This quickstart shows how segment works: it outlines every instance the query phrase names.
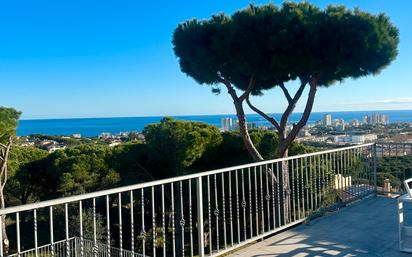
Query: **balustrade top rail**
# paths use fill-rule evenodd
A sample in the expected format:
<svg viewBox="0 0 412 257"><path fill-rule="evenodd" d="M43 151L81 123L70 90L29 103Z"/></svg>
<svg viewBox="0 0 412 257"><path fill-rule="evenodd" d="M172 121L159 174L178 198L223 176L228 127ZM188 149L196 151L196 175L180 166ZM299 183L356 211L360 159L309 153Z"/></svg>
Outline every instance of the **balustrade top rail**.
<svg viewBox="0 0 412 257"><path fill-rule="evenodd" d="M282 158L273 159L264 161L235 166L192 174L147 182L104 190L72 196L38 202L24 205L9 207L0 210L0 215L4 215L17 212L27 211L35 209L70 203L76 202L93 198L134 190L176 182L184 180L193 179L200 177L208 176L225 172L241 169L253 167L258 165L262 165L276 163L302 158L321 155L325 154L345 151L358 148L362 148L374 145L376 143L368 143L366 144L358 145L310 153Z"/></svg>

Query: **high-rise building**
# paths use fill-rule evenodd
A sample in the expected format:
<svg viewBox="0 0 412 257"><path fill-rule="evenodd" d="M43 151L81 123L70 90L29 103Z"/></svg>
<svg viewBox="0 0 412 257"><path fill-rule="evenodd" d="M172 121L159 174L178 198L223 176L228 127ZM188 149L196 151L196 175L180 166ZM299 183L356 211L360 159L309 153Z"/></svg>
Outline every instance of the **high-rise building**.
<svg viewBox="0 0 412 257"><path fill-rule="evenodd" d="M331 126L332 124L332 118L331 114L326 114L324 117L324 125L327 126Z"/></svg>
<svg viewBox="0 0 412 257"><path fill-rule="evenodd" d="M380 119L381 123L386 125L389 124L389 116L388 115L384 115L382 113Z"/></svg>
<svg viewBox="0 0 412 257"><path fill-rule="evenodd" d="M345 124L343 123L339 123L336 127L336 131L339 132L343 132L345 129Z"/></svg>
<svg viewBox="0 0 412 257"><path fill-rule="evenodd" d="M233 119L229 117L224 117L226 118L221 118L221 130L224 131L230 131L232 129L233 125Z"/></svg>
<svg viewBox="0 0 412 257"><path fill-rule="evenodd" d="M370 123L369 118L369 117L367 114L365 117L364 115L363 122L365 124L369 124Z"/></svg>
<svg viewBox="0 0 412 257"><path fill-rule="evenodd" d="M252 122L253 123L247 123L247 128L250 129L257 129L258 127L256 123Z"/></svg>
<svg viewBox="0 0 412 257"><path fill-rule="evenodd" d="M315 125L320 126L324 125L324 120L322 119L318 120L315 122Z"/></svg>
<svg viewBox="0 0 412 257"><path fill-rule="evenodd" d="M357 127L360 125L360 124L358 119L353 119L355 120L352 120L350 124L352 125L350 126Z"/></svg>
<svg viewBox="0 0 412 257"><path fill-rule="evenodd" d="M365 116L365 123L370 125L385 124L385 125L389 124L389 116L387 115L375 113L375 114Z"/></svg>
<svg viewBox="0 0 412 257"><path fill-rule="evenodd" d="M234 119L231 130L238 131L240 129L239 126L239 121L237 118L235 121Z"/></svg>

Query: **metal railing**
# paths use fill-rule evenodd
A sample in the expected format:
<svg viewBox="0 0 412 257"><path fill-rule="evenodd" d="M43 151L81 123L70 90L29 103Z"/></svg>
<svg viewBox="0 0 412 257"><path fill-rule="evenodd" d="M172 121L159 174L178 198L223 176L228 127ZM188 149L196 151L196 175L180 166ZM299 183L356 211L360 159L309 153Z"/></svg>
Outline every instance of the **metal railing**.
<svg viewBox="0 0 412 257"><path fill-rule="evenodd" d="M388 142L377 142L376 145L377 156L378 162L377 161L378 168L377 172L378 180L378 190L383 192L390 193L401 193L405 192L404 186L402 182L407 179L412 177L412 143Z"/></svg>
<svg viewBox="0 0 412 257"><path fill-rule="evenodd" d="M32 249L9 255L9 257L15 257L19 256L24 257L45 256L64 256L77 257L82 255L86 257L91 257L95 256L102 257L111 256L116 257L120 256L129 257L139 257L144 256L127 250L120 251L120 249L98 242L96 246L93 241L84 239L77 237L73 237L67 240L63 240L54 243L41 246L36 249ZM79 246L83 246L83 254L81 254L81 247ZM67 248L67 241L68 241L69 248Z"/></svg>
<svg viewBox="0 0 412 257"><path fill-rule="evenodd" d="M360 145L249 164L128 186L8 208L0 210L0 215L5 218L10 245L7 250L0 243L0 256L23 256L24 251L30 249L38 257L45 246L51 250L49 256L90 256L90 246L94 249L93 256L114 256L125 257L135 253L144 256L217 256L253 241L280 231L303 221L314 214L361 198L376 192L376 151L375 144ZM55 252L57 246L64 244L66 250L62 253ZM102 244L107 246L101 255ZM72 238L76 239L73 247Z"/></svg>
<svg viewBox="0 0 412 257"><path fill-rule="evenodd" d="M66 254L66 240L62 240L58 241L53 243L55 244L47 244L37 248L23 251L18 254L17 253L9 255L11 257L21 256L22 257L46 256L51 256L52 252L53 253L57 256L65 256ZM75 242L75 238L71 238L68 240L69 248L69 249L73 249L72 250L76 248Z"/></svg>
<svg viewBox="0 0 412 257"><path fill-rule="evenodd" d="M408 143L390 142L377 142L376 145L377 157L393 157L408 156L412 156L412 143Z"/></svg>

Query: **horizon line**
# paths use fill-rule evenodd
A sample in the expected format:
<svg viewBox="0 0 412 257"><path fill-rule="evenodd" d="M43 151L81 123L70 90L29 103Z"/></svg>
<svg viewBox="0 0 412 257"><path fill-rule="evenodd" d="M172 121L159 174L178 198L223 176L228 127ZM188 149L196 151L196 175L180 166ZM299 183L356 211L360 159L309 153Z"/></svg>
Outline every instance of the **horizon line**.
<svg viewBox="0 0 412 257"><path fill-rule="evenodd" d="M94 117L79 117L45 118L26 118L20 119L20 121L43 120L66 120L89 119L105 119L128 118L148 118L171 117L179 117L202 116L220 116L224 115L231 116L236 116L236 113L223 113L219 114L197 114L175 115L153 115L131 116L116 116ZM412 111L412 109L382 109L380 110L363 110L341 111L317 111L311 112L311 114L316 113L329 113L334 114L332 113L357 112L377 112L400 111ZM258 115L260 114L254 113L245 113L245 115ZM283 114L280 112L271 112L267 114ZM295 112L291 114L301 114L304 112Z"/></svg>

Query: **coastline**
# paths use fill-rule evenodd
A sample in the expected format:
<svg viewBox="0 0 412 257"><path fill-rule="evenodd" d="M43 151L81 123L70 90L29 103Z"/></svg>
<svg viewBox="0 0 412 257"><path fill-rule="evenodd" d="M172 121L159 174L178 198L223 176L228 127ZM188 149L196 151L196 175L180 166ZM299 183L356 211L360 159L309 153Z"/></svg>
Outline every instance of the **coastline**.
<svg viewBox="0 0 412 257"><path fill-rule="evenodd" d="M112 134L116 134L121 132L136 131L142 131L146 125L159 122L164 116L145 116L141 117L130 117L84 118L50 119L22 119L17 130L17 136L24 136L32 134L59 135L70 135L78 133L88 137L96 136L103 132L108 132ZM354 119L361 121L365 115L370 115L376 113L388 114L390 123L405 122L409 123L412 122L412 110L385 110L381 111L377 110L375 111L355 111L333 112L313 112L309 119L308 124L313 124L318 120L323 118L324 114L331 114L333 119L343 119L348 122ZM170 116L176 119L181 120L203 122L220 127L221 122L221 118L228 117L236 119L236 115L232 114L221 114L219 115L194 115ZM263 118L256 114L246 114L249 123L255 123L260 126L270 126ZM300 117L301 113L293 113L290 118L290 123L296 122ZM270 114L279 119L281 115L280 113Z"/></svg>

